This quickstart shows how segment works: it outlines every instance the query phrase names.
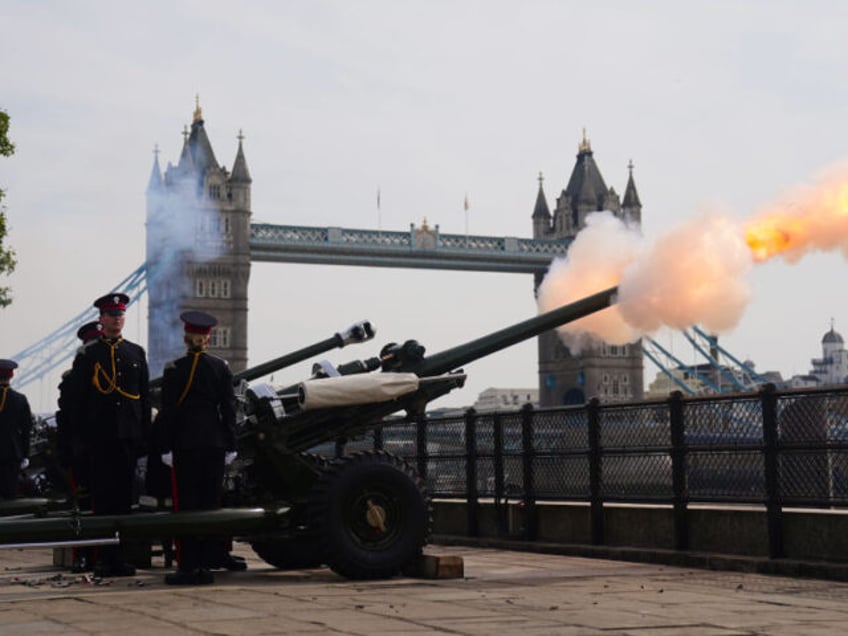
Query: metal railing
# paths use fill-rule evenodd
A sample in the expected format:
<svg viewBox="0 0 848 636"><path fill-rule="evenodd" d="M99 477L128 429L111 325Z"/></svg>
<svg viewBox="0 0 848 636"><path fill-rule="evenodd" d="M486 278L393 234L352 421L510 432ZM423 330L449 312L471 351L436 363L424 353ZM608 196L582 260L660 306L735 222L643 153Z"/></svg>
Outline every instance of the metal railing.
<svg viewBox="0 0 848 636"><path fill-rule="evenodd" d="M768 385L756 393L687 397L676 391L666 400L627 404L602 404L594 400L584 406L534 410L529 404L519 411L477 413L472 409L457 417L421 418L416 422L389 424L355 446L384 449L406 458L424 478L433 497L467 500L470 512L481 499L521 502L530 521L536 501L587 501L592 509L593 534L602 535L603 507L606 503L667 504L674 509L677 548L686 548L686 509L691 503L752 504L766 507L771 556L781 555L782 510L787 507L816 508L848 508L848 387L784 390ZM533 539L532 521L524 533Z"/></svg>

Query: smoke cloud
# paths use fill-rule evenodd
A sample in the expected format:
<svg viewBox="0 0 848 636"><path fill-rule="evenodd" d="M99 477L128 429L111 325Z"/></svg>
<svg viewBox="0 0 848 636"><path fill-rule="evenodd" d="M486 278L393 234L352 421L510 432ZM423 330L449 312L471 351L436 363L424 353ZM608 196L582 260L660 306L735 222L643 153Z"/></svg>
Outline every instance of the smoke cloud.
<svg viewBox="0 0 848 636"><path fill-rule="evenodd" d="M585 228L576 236L565 258L555 260L539 288L537 299L540 312L545 312L618 284L618 303L611 308L558 328L559 334L572 353L579 353L593 337L614 345L631 342L664 326L681 330L697 324L714 333L726 332L737 325L753 293L747 277L755 264L780 255L792 264L812 250L829 251L839 249L848 258L848 167L830 169L817 183L796 188L776 203L764 208L743 225L720 213L703 214L671 229L650 246L637 229L606 211L587 215Z"/></svg>
<svg viewBox="0 0 848 636"><path fill-rule="evenodd" d="M580 232L570 246L566 257L555 259L538 290L537 301L540 312L546 312L599 291L619 284L627 267L642 257L645 247L637 227L628 225L608 211L587 215L585 228ZM593 335L601 338L611 344L622 344L636 340L642 333L624 320L618 308L614 306L558 328L558 334L573 353L578 353L589 343Z"/></svg>

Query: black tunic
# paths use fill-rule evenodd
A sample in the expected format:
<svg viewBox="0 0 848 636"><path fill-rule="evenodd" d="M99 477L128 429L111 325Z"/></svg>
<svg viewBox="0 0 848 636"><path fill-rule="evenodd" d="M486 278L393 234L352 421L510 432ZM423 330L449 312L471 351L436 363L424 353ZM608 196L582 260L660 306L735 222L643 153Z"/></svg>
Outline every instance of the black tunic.
<svg viewBox="0 0 848 636"><path fill-rule="evenodd" d="M85 347L75 359L71 372L65 379L63 400L67 405L68 424L90 449L92 506L96 514L120 514L129 512L132 504L137 459L147 451L151 427L151 409L149 397L149 373L144 349L136 344L119 338L113 342L102 338Z"/></svg>
<svg viewBox="0 0 848 636"><path fill-rule="evenodd" d="M172 451L176 489L173 500L175 510L219 509L223 490L224 464L224 452L236 449L235 420L235 402L232 373L225 360L202 352L188 354L166 365L163 376L162 395L162 408L157 421L158 446L162 452ZM213 568L220 562L221 540L199 538L183 535L180 539L178 555L179 569L190 572L199 568Z"/></svg>
<svg viewBox="0 0 848 636"><path fill-rule="evenodd" d="M30 438L33 422L31 411L27 398L23 394L8 387L1 387L0 392L0 497L9 498L16 496L18 476L20 469L21 460L29 456Z"/></svg>
<svg viewBox="0 0 848 636"><path fill-rule="evenodd" d="M162 452L203 448L213 448L231 451L236 450L235 427L235 402L232 373L226 361L221 358L204 352L200 354L192 377L194 354L189 354L166 365L163 376L162 395L162 419L160 447Z"/></svg>
<svg viewBox="0 0 848 636"><path fill-rule="evenodd" d="M85 347L75 359L70 376L66 379L68 398L68 411L72 427L87 441L94 443L103 440L121 440L140 453L146 450L146 444L149 439L151 420L151 409L149 397L149 373L144 349L136 344L120 338L114 343L102 338Z"/></svg>

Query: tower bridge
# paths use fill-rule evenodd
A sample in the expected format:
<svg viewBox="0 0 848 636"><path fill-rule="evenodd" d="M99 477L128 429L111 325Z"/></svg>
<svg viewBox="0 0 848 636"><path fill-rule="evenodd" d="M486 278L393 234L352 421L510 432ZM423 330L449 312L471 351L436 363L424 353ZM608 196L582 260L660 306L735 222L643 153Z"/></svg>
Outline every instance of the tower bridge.
<svg viewBox="0 0 848 636"><path fill-rule="evenodd" d="M551 212L540 175L535 205L532 209L532 238L445 234L425 221L404 231L278 225L251 222L251 183L241 132L238 136L238 150L230 171L218 163L205 130L203 117L198 103L178 161L161 170L157 151L147 190L147 245L145 262L114 287L129 294L134 303L146 292L148 308L148 356L152 376L160 375L165 362L183 352L179 314L186 310L210 311L220 320L212 335L212 351L228 360L235 372L247 367L247 335L248 287L251 262L271 262L376 267L432 269L532 274L537 287L554 257L564 256L589 213L605 209L633 224L641 224L642 205L635 186L632 161L623 198L604 182L584 130L571 176ZM643 352L641 343L614 347L599 344L574 357L551 330L538 338L540 403L544 406L584 403L589 394L610 402L641 399L643 392ZM16 355L22 369L15 381L20 387L67 366L76 349L75 328L91 319L92 308L87 307L56 330Z"/></svg>

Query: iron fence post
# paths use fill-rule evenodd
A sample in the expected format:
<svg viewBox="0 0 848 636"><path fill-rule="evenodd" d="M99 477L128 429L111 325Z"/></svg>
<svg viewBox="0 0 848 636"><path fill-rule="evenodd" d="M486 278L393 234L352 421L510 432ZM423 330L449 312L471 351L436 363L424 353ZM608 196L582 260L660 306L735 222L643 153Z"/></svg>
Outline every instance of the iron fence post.
<svg viewBox="0 0 848 636"><path fill-rule="evenodd" d="M537 516L535 484L535 447L533 442L534 434L534 409L532 403L527 403L522 408L522 445L523 451L522 455L523 469L523 501L521 502L524 522L523 534L524 540L535 540L537 536L538 521Z"/></svg>
<svg viewBox="0 0 848 636"><path fill-rule="evenodd" d="M416 416L416 443L417 451L416 455L417 461L416 465L419 476L426 482L428 477L427 473L428 457L427 430L427 415L422 413Z"/></svg>
<svg viewBox="0 0 848 636"><path fill-rule="evenodd" d="M504 467L503 444L503 426L501 417L499 413L493 413L493 458L494 480L494 502L498 533L499 538L505 536L508 532L506 512L506 508L504 500Z"/></svg>
<svg viewBox="0 0 848 636"><path fill-rule="evenodd" d="M777 419L777 403L776 388L774 384L768 383L760 391L763 422L765 484L766 490L766 507L769 557L775 559L784 557L783 538L783 524L779 474L779 439Z"/></svg>
<svg viewBox="0 0 848 636"><path fill-rule="evenodd" d="M602 495L602 459L600 427L600 402L598 398L592 398L587 405L589 457L589 478L591 521L591 536L593 545L603 545L605 541L604 514Z"/></svg>
<svg viewBox="0 0 848 636"><path fill-rule="evenodd" d="M686 469L685 424L683 395L681 391L673 391L670 395L668 402L670 425L672 476L673 517L675 550L689 550L689 533L687 513Z"/></svg>
<svg viewBox="0 0 848 636"><path fill-rule="evenodd" d="M476 428L477 414L474 408L469 408L465 414L466 467L466 489L467 507L466 505L468 534L471 538L479 535L478 508L477 463L477 441Z"/></svg>

